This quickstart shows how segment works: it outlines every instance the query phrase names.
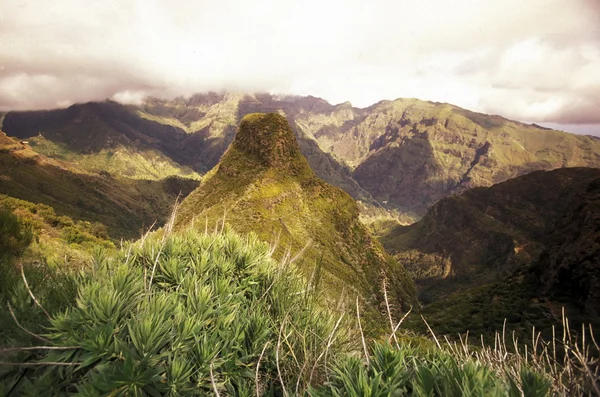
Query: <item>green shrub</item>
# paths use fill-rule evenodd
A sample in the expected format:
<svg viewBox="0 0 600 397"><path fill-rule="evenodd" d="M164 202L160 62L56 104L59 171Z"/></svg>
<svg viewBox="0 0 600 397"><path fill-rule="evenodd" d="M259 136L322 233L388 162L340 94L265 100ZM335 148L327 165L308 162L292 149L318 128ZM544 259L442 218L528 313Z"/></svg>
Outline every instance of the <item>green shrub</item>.
<svg viewBox="0 0 600 397"><path fill-rule="evenodd" d="M25 395L57 395L75 392L85 395L211 395L215 389L228 396L255 395L257 388L260 394L271 395L304 390L308 384L323 380L327 362L344 348L346 341L344 329L330 311L322 310L314 294L309 293L306 283L291 267L279 264L270 257L270 247L252 236L242 237L231 232L210 235L188 231L162 239L159 235L150 236L128 246L116 257L109 257L100 250L95 251L92 273L80 275L77 281L78 293L75 306L52 317L46 336L57 347L75 347L29 356L14 357L29 362L51 362L68 364L36 366L14 389ZM16 374L5 381L5 388L13 387L18 378Z"/></svg>
<svg viewBox="0 0 600 397"><path fill-rule="evenodd" d="M447 397L478 396L524 396L529 397L548 396L551 385L549 380L525 367L516 379L509 376L504 377L476 361L464 360L440 349L424 351L405 344L395 349L388 344L374 344L368 365L361 359L354 357L348 357L341 360L334 369L332 378L325 386L310 390L309 394L313 397L346 396L350 397L403 396L443 396Z"/></svg>
<svg viewBox="0 0 600 397"><path fill-rule="evenodd" d="M30 228L25 227L13 213L4 209L0 208L0 261L5 261L18 256L22 254L23 252L31 242L33 238L33 234Z"/></svg>
<svg viewBox="0 0 600 397"><path fill-rule="evenodd" d="M7 302L11 304L12 309L20 319L20 322L33 331L38 331L48 320L38 307L33 305L33 300L26 288L21 275L21 266L31 290L35 292L37 299L50 311L62 310L73 301L74 295L72 278L57 269L50 269L43 260L23 260L23 256L33 240L34 235L28 221L24 222L10 211L0 210L0 346L19 344L29 344L32 340L31 336L25 333L16 326L8 309Z"/></svg>

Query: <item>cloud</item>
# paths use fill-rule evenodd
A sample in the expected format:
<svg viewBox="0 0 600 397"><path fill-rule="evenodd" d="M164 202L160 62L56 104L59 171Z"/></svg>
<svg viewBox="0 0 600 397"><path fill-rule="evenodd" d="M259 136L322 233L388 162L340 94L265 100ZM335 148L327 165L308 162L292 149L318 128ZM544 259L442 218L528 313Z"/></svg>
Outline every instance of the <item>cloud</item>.
<svg viewBox="0 0 600 397"><path fill-rule="evenodd" d="M272 0L242 1L108 0L93 3L76 0L36 1L15 0L0 3L0 110L50 108L70 103L111 98L130 103L148 95L169 97L210 90L261 91L317 95L334 102L349 101L363 107L380 100L407 97L448 102L475 110L527 121L572 124L600 124L600 7L595 0L508 0L504 1L458 0L454 1L358 0Z"/></svg>

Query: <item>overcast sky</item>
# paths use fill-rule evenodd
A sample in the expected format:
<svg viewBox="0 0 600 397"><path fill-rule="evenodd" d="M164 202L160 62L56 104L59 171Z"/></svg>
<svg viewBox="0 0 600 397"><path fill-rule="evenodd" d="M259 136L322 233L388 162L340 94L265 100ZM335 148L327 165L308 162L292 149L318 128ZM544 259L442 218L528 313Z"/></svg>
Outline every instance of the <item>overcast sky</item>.
<svg viewBox="0 0 600 397"><path fill-rule="evenodd" d="M132 103L147 95L164 96L186 95L211 90L260 91L319 96L333 103L348 101L361 108L383 99L408 97L452 103L473 110L572 131L600 135L600 0L272 0L213 1L137 0L38 0L34 1L0 0L0 110L55 108L78 102L111 98Z"/></svg>

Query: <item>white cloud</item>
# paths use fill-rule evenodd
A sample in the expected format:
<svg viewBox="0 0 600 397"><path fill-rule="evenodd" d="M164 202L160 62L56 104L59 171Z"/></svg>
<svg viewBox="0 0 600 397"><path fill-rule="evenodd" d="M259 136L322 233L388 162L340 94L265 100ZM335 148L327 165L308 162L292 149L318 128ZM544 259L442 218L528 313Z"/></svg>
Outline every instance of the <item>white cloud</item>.
<svg viewBox="0 0 600 397"><path fill-rule="evenodd" d="M60 104L112 98L133 103L146 94L171 96L209 90L267 91L317 95L334 102L349 101L363 107L382 99L409 97L448 102L473 109L523 120L575 124L600 122L600 8L594 0L484 0L429 1L383 0L308 0L301 2L285 0L230 1L106 0L102 2L10 0L0 4L0 110L56 107Z"/></svg>

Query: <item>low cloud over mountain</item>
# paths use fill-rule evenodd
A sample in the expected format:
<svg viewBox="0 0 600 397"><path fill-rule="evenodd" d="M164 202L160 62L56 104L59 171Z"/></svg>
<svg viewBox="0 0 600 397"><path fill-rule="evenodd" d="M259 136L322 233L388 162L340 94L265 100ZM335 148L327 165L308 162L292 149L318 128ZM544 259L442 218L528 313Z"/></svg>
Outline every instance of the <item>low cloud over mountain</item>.
<svg viewBox="0 0 600 397"><path fill-rule="evenodd" d="M51 108L110 97L125 102L137 102L147 95L170 97L211 90L260 91L317 95L334 102L349 101L363 107L384 98L412 97L452 103L478 111L497 114L529 122L550 123L555 127L586 124L585 133L600 133L600 9L594 0L580 0L479 2L474 0L421 2L413 1L270 1L124 1L108 0L95 5L73 0L45 2L25 1L4 2L0 7L0 110Z"/></svg>

